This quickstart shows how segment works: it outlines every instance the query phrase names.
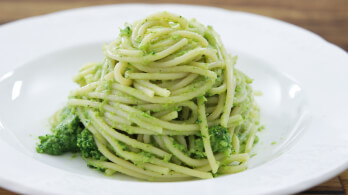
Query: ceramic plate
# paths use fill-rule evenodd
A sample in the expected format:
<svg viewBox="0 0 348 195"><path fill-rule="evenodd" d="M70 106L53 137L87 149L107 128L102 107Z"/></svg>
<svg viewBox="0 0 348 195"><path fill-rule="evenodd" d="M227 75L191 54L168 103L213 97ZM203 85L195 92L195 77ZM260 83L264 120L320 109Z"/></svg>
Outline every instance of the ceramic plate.
<svg viewBox="0 0 348 195"><path fill-rule="evenodd" d="M298 192L320 183L336 175L348 167L348 133L347 129L348 109L348 55L345 51L329 43L320 37L306 30L284 22L253 14L199 6L125 4L75 9L21 20L0 26L0 124L0 186L18 192L28 194L166 194L263 194L285 194ZM206 25L212 25L221 36L225 45L232 54L240 56L236 66L254 79L253 89L263 91L263 96L256 98L261 108L262 122L267 127L260 135L260 141L252 152L249 169L241 173L221 176L210 180L197 180L181 182L161 183L143 182L118 174L112 177L107 177L91 169L78 157L72 159L72 154L56 157L36 153L35 149L38 136L49 132L48 117L65 104L69 91L77 87L72 81L72 77L81 65L93 61L102 61L102 45L115 39L121 26L126 22L131 22L155 12L164 10L176 13L189 18L194 18Z"/></svg>

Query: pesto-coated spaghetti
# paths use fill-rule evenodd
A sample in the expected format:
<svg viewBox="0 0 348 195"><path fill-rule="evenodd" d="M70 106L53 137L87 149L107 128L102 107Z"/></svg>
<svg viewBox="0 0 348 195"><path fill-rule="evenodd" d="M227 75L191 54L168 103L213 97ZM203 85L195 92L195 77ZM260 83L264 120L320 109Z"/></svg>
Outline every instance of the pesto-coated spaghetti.
<svg viewBox="0 0 348 195"><path fill-rule="evenodd" d="M56 114L53 120L53 135L40 136L41 143L37 149L40 153L59 154L68 151L81 151L89 166L95 167L109 175L119 172L139 179L155 181L169 181L186 180L192 178L212 178L215 174L236 173L246 169L251 149L258 140L256 136L259 122L259 110L254 99L251 84L252 80L234 67L237 59L227 53L218 35L210 26L206 27L194 20L189 21L181 16L161 11L124 27L115 41L105 45L103 49L105 57L103 63L92 63L85 65L73 79L81 87L71 92L66 108Z"/></svg>

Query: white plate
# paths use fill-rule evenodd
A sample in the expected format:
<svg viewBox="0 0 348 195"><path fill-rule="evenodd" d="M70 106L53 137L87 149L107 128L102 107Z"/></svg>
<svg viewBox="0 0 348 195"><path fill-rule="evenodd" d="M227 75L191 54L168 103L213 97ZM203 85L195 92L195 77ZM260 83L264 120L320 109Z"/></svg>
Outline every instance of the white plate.
<svg viewBox="0 0 348 195"><path fill-rule="evenodd" d="M348 56L346 52L312 33L293 25L258 15L199 6L125 4L77 9L22 20L0 26L0 97L0 186L14 191L29 194L141 194L227 194L283 194L294 193L318 184L334 176L348 167L348 132L346 126L348 102ZM35 153L36 137L49 131L46 120L55 110L64 105L68 92L76 86L72 83L71 78L82 64L92 61L102 61L102 44L113 40L119 32L118 27L155 12L164 10L180 14L188 18L194 17L206 25L212 25L221 36L226 47L234 54L239 56L238 67L255 79L254 89L263 91L264 95L257 99L261 107L262 121L266 126L266 130L261 134L260 142L253 151L256 155L251 159L249 169L241 173L223 176L209 180L198 180L182 182L160 183L140 182L125 176L106 177L91 169L79 158L72 158L70 153L59 158Z"/></svg>

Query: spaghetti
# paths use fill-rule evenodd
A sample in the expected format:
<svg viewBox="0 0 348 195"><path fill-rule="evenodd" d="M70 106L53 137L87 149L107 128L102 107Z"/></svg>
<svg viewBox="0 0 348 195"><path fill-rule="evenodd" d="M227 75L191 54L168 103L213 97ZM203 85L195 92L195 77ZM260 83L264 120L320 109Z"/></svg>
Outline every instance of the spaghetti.
<svg viewBox="0 0 348 195"><path fill-rule="evenodd" d="M254 99L250 78L235 68L236 58L227 53L218 35L210 26L206 27L194 20L189 21L181 16L165 12L160 12L122 28L116 40L103 47L105 58L102 63L92 63L85 65L73 79L81 87L71 92L68 102L69 108L74 108L85 129L91 133L99 152L106 158L102 159L87 158L88 165L102 169L107 173L119 172L139 179L155 181L169 181L186 180L192 178L211 178L217 174L234 173L246 170L250 152L257 139L256 133L259 123L259 109Z"/></svg>

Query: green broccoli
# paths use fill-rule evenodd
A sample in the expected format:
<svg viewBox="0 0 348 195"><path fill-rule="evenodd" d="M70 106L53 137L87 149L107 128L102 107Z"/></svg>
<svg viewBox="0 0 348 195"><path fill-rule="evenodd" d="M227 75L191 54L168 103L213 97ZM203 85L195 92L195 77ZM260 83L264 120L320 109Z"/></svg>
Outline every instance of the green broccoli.
<svg viewBox="0 0 348 195"><path fill-rule="evenodd" d="M66 152L77 152L80 150L77 144L77 135L82 131L82 126L79 119L77 115L71 110L64 109L60 115L58 123L51 130L53 134L49 134L44 136L39 136L40 143L37 147L37 152L41 153L45 153L53 155L60 155Z"/></svg>
<svg viewBox="0 0 348 195"><path fill-rule="evenodd" d="M208 128L210 129L209 130L209 134L211 146L214 153L219 152L227 154L229 154L232 148L232 140L228 133L227 128L225 128L219 125ZM202 135L196 135L197 137L194 141L194 147L191 147L189 151L190 156L197 159L206 157L206 154L204 148L203 140L201 136Z"/></svg>
<svg viewBox="0 0 348 195"><path fill-rule="evenodd" d="M78 134L77 139L77 145L81 151L82 156L85 158L91 158L97 160L106 160L106 157L102 155L98 149L93 136L88 130L85 129Z"/></svg>
<svg viewBox="0 0 348 195"><path fill-rule="evenodd" d="M217 126L210 127L209 130L210 139L211 145L213 152L219 152L228 153L231 151L232 145L232 140L228 133L227 128L223 127L219 125L215 125Z"/></svg>
<svg viewBox="0 0 348 195"><path fill-rule="evenodd" d="M105 173L107 169L102 167L102 166L98 164L98 161L89 160L91 161L87 161L87 167L98 170L98 171L103 172Z"/></svg>
<svg viewBox="0 0 348 195"><path fill-rule="evenodd" d="M52 130L51 128L52 133L44 136L39 136L40 143L37 147L37 152L42 153L53 155L60 155L67 152L81 152L84 158L91 158L97 160L106 160L106 158L99 152L96 144L92 134L86 129L80 121L78 116L73 109L67 107L62 110L59 116L57 123L53 125Z"/></svg>

